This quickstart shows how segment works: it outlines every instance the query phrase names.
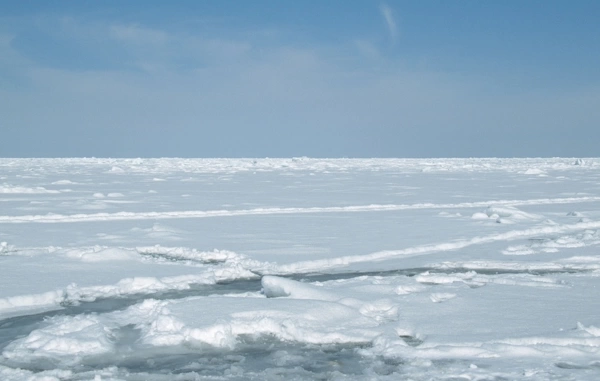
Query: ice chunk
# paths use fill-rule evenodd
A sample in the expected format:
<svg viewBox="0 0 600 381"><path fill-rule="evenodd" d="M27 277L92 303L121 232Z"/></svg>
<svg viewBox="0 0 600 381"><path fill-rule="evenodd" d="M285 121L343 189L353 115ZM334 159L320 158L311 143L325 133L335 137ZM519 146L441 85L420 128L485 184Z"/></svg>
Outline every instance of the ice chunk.
<svg viewBox="0 0 600 381"><path fill-rule="evenodd" d="M432 293L430 296L430 300L435 303L439 303L455 298L457 295L453 293Z"/></svg>
<svg viewBox="0 0 600 381"><path fill-rule="evenodd" d="M279 297L289 297L297 299L333 300L339 299L339 296L333 295L318 289L317 287L307 284L279 277L275 276L263 276L261 281L263 292L268 298Z"/></svg>

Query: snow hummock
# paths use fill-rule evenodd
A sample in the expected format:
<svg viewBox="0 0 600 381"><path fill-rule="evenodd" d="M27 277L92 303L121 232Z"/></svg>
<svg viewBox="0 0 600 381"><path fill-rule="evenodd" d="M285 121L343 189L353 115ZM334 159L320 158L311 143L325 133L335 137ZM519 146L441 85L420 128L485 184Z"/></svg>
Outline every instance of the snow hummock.
<svg viewBox="0 0 600 381"><path fill-rule="evenodd" d="M472 215L472 219L480 220L491 219L498 223L513 223L518 220L538 220L542 218L540 216L529 213L524 212L520 210L515 207L507 206L490 206L483 212L477 212Z"/></svg>
<svg viewBox="0 0 600 381"><path fill-rule="evenodd" d="M0 194L57 194L61 192L57 190L46 189L45 187L31 187L15 186L7 184L2 184L4 185L0 185Z"/></svg>

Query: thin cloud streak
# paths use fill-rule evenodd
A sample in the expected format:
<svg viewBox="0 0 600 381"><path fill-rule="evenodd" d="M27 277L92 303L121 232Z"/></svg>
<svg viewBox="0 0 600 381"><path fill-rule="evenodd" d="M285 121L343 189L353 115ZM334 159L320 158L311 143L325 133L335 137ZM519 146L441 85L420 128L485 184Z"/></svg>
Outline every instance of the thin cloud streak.
<svg viewBox="0 0 600 381"><path fill-rule="evenodd" d="M386 4L382 3L380 6L380 10L383 17L385 21L388 31L393 42L395 42L397 38L398 34L398 30L396 22L395 22L392 9Z"/></svg>
<svg viewBox="0 0 600 381"><path fill-rule="evenodd" d="M162 45L168 41L168 37L167 33L147 28L143 28L135 25L113 25L109 27L110 36L115 39L123 42L144 45Z"/></svg>

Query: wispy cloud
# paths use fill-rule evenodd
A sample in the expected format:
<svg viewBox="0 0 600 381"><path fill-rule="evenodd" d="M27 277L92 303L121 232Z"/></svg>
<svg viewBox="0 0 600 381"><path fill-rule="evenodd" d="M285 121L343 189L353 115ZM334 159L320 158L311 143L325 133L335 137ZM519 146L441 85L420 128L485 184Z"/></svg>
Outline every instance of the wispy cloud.
<svg viewBox="0 0 600 381"><path fill-rule="evenodd" d="M110 34L114 39L129 43L158 45L163 44L168 41L168 35L163 31L140 27L136 25L112 25L110 28Z"/></svg>
<svg viewBox="0 0 600 381"><path fill-rule="evenodd" d="M0 155L125 156L292 156L296 155L333 156L399 156L593 155L598 133L600 88L594 87L588 92L554 93L530 91L525 95L517 88L503 87L498 80L483 80L476 76L413 69L380 51L381 46L367 39L356 39L343 46L332 44L299 47L289 43L272 43L277 39L240 37L188 32L139 24L86 23L75 20L69 21L53 40L69 48L55 54L65 61L72 59L71 50L88 58L77 67L26 54L41 47L14 44L15 36L0 33L0 125L9 126L7 139L16 142L3 150ZM392 10L383 3L380 10L392 40L399 38ZM106 65L83 71L89 63L106 55L112 57ZM572 139L571 146L540 143L541 139L551 142ZM581 134L572 135L572 125L578 126ZM130 70L135 64L142 70Z"/></svg>
<svg viewBox="0 0 600 381"><path fill-rule="evenodd" d="M374 44L367 40L361 39L356 39L354 43L358 51L362 56L367 58L371 60L380 60L382 57L380 52Z"/></svg>
<svg viewBox="0 0 600 381"><path fill-rule="evenodd" d="M395 21L392 9L386 4L382 3L380 6L380 11L385 21L388 31L393 42L395 42L397 38L398 34L398 30L397 25Z"/></svg>

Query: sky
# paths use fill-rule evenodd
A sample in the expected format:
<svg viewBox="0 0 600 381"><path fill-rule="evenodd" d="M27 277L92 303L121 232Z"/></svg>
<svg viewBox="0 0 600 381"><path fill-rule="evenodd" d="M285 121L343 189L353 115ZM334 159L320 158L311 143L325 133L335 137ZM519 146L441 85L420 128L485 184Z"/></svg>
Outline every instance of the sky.
<svg viewBox="0 0 600 381"><path fill-rule="evenodd" d="M600 0L472 0L454 1L284 0L74 1L0 0L0 157L514 157L599 157L600 149Z"/></svg>

